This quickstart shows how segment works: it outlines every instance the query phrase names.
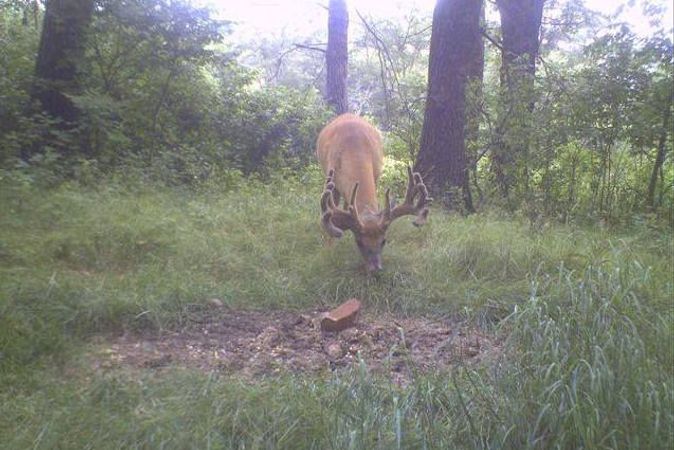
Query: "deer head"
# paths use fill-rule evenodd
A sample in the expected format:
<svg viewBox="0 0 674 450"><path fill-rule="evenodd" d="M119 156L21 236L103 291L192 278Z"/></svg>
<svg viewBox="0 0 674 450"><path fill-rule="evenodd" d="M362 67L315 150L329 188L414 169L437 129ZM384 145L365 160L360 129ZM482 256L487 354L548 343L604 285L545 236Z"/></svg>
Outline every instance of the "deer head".
<svg viewBox="0 0 674 450"><path fill-rule="evenodd" d="M417 218L412 222L416 226L422 226L427 220L431 200L428 195L427 189L420 174L415 172L408 165L408 183L404 201L397 206L395 200L391 198L390 189L386 191L384 209L373 211L369 209L365 211L358 211L357 202L359 183L354 184L349 200L345 200L345 209L339 208L339 195L334 182L335 172L333 168L329 170L324 190L321 197L322 225L328 234L336 238L341 238L346 230L351 230L359 250L365 261L367 272L374 272L382 269L381 254L386 242L386 233L389 226L395 219L407 215L413 215Z"/></svg>

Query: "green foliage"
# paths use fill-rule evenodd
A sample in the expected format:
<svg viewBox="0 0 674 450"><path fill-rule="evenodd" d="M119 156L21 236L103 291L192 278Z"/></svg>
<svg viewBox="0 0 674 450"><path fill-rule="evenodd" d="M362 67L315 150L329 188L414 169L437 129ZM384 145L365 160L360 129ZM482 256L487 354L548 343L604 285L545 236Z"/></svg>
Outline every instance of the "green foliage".
<svg viewBox="0 0 674 450"><path fill-rule="evenodd" d="M315 140L321 128L329 119L329 113L321 104L314 91L300 92L284 87L254 89L238 93L232 92L222 96L223 102L222 113L216 119L218 128L223 130L222 138L228 140L229 152L237 167L248 173L283 167L296 169L304 167L309 162L314 160Z"/></svg>
<svg viewBox="0 0 674 450"><path fill-rule="evenodd" d="M424 112L424 98L426 85L431 16L413 9L409 11L400 10L400 17L390 18L380 18L357 16L355 26L357 35L350 61L349 91L353 93L350 101L356 105L358 110L377 119L381 126L395 141L405 145L402 159L413 160L417 154Z"/></svg>
<svg viewBox="0 0 674 450"><path fill-rule="evenodd" d="M52 119L39 114L27 115L33 66L39 31L22 23L20 14L12 9L2 13L9 27L0 29L0 36L12 43L1 55L8 70L0 79L0 98L6 100L0 113L4 129L0 145L0 160L5 168L18 165L32 178L47 184L74 177L79 179L84 172L94 180L104 174L123 174L127 178L159 180L169 184L195 184L233 169L239 169L249 173L284 167L302 167L312 158L315 136L327 117L325 109L314 91L277 87L255 88L255 73L236 64L231 53L220 42L229 24L225 21L212 19L208 10L191 6L186 2L144 1L123 2L112 0L99 3L89 35L83 73L84 94L70 97L83 114L78 128L73 132L59 132ZM64 158L57 148L70 148L72 157ZM51 142L43 143L44 136L51 136ZM42 176L48 168L54 169L48 176Z"/></svg>
<svg viewBox="0 0 674 450"><path fill-rule="evenodd" d="M514 395L519 395L537 405L536 410L528 413L530 424L535 423L530 435L520 444L562 448L601 445L613 448L659 448L672 440L672 415L660 416L661 406L672 402L671 351L666 343L655 338L671 333L671 322L643 309L644 302L661 305L668 309L665 293L652 292L652 272L638 261L629 263L623 262L623 249L616 248L606 261L586 267L582 273L575 274L561 267L558 276L547 281L550 286L534 284L529 302L511 318L514 332L512 337L522 349L521 371L518 378L511 380Z"/></svg>
<svg viewBox="0 0 674 450"><path fill-rule="evenodd" d="M31 25L24 20L23 9L11 4L2 4L0 8L0 167L7 167L12 157L18 155L21 149L30 145L32 135L37 134L34 128L35 122L22 115L22 110L31 86L32 75L35 65L35 49L37 45L39 36Z"/></svg>
<svg viewBox="0 0 674 450"><path fill-rule="evenodd" d="M88 39L83 78L85 92L71 100L85 113L75 134L59 131L57 122L41 114L27 114L39 30L29 3L15 1L2 9L3 71L0 80L0 161L4 168L21 168L26 178L49 186L74 177L86 185L106 176L158 181L173 185L196 185L214 180L234 170L259 174L267 179L273 172L302 169L312 158L315 136L330 116L320 100L320 53L289 47L286 35L245 44L222 43L230 28L229 22L212 18L209 11L183 2L100 1ZM671 113L671 39L656 36L640 38L626 28L605 24L574 1L564 1L547 12L557 20L546 33L534 91L523 82L514 102L504 98L500 89L500 54L488 46L484 84L471 86L468 148L471 165L471 185L479 207L498 206L526 215L535 224L546 220L623 222L672 219L672 146L671 127L665 117ZM350 97L358 110L374 118L385 132L387 156L402 163L415 160L423 112L430 17L413 10L394 18L353 17L354 42L350 60ZM492 169L497 149L509 148L507 157L512 187L510 198L502 200ZM570 47L574 39L586 39L588 45ZM61 148L80 149L65 159ZM659 11L651 5L647 13L655 19ZM256 68L243 67L238 61L245 61Z"/></svg>
<svg viewBox="0 0 674 450"><path fill-rule="evenodd" d="M667 126L666 116L671 115L672 45L670 38L639 38L626 27L608 30L577 52L564 55L553 53L538 66L536 92L517 91L523 100L514 103L523 109L503 112L508 104L493 87L497 73L488 71L484 104L474 99L487 127L476 145L478 151L486 150L489 157L502 141L510 148L513 195L508 199L511 208L519 209L535 221L543 217L552 217L562 221L577 220L631 221L637 215L652 211L671 222L671 207L673 200L671 163L654 172L656 158L661 146L666 159L670 158L672 146L671 127ZM490 201L497 198L490 161L482 161L476 174ZM653 205L649 204L647 192L651 181L655 187ZM508 117L507 126L499 122L501 116ZM535 101L533 113L529 114L526 109Z"/></svg>

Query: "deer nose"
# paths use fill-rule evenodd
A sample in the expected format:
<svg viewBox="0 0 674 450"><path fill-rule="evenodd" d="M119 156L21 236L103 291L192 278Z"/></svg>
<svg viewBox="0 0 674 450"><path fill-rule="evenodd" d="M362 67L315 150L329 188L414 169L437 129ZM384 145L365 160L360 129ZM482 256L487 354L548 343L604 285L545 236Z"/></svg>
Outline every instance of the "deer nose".
<svg viewBox="0 0 674 450"><path fill-rule="evenodd" d="M380 271L383 269L381 261L381 256L379 255L378 255L370 257L367 261L367 272L372 273Z"/></svg>

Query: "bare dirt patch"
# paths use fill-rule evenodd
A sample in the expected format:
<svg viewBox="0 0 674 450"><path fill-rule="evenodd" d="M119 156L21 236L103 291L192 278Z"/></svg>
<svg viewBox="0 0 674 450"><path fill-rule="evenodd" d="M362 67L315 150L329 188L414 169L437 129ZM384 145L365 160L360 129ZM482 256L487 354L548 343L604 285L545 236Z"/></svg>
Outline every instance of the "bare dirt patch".
<svg viewBox="0 0 674 450"><path fill-rule="evenodd" d="M502 351L498 339L454 321L423 318L397 318L391 315L361 314L354 327L338 332L324 332L320 328L321 311L291 312L234 311L217 308L217 312L198 314L184 330L151 335L129 333L106 340L92 352L96 369L112 369L120 367L147 368L159 368L176 365L252 378L283 372L302 373L318 373L345 369L362 360L370 370L380 373L389 373L394 380L404 383L414 371L442 370L458 363L471 364L498 357Z"/></svg>

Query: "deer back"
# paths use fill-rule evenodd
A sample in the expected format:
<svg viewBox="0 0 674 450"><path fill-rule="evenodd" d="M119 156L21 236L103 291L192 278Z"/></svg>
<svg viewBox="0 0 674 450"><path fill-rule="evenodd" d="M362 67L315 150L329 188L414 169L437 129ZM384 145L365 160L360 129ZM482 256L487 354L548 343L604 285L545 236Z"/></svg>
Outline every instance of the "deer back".
<svg viewBox="0 0 674 450"><path fill-rule="evenodd" d="M369 211L375 213L379 210L376 189L376 183L381 174L383 167L383 156L382 139L379 130L362 118L352 114L344 114L337 117L322 130L318 137L316 155L326 175L330 169L334 170L334 181L336 188L346 200L358 182L358 194L355 205L358 211L365 213Z"/></svg>

